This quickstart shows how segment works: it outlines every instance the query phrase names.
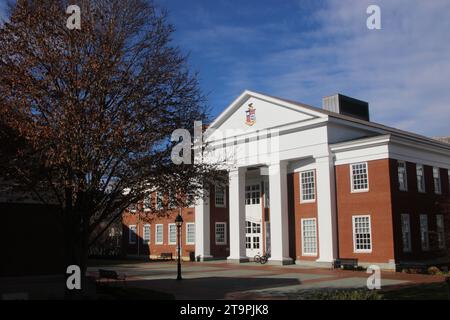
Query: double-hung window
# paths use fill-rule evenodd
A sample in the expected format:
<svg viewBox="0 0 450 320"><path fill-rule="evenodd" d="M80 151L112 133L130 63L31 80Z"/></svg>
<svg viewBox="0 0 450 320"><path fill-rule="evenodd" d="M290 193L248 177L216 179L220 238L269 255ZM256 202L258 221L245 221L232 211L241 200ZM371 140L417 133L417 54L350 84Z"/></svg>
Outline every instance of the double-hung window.
<svg viewBox="0 0 450 320"><path fill-rule="evenodd" d="M429 249L429 237L428 220L428 216L424 214L420 215L420 226L421 242L421 246L423 251L428 251Z"/></svg>
<svg viewBox="0 0 450 320"><path fill-rule="evenodd" d="M160 210L163 209L163 196L161 192L156 192L155 197L156 195L156 202L155 200L156 210Z"/></svg>
<svg viewBox="0 0 450 320"><path fill-rule="evenodd" d="M245 191L245 204L247 205L251 205L260 204L260 185L258 184L253 184L255 185L250 185L246 186Z"/></svg>
<svg viewBox="0 0 450 320"><path fill-rule="evenodd" d="M369 190L368 166L368 165L365 161L365 163L361 163L351 164L350 166L351 172L351 191L354 192L364 192Z"/></svg>
<svg viewBox="0 0 450 320"><path fill-rule="evenodd" d="M371 225L370 216L353 216L353 232L354 252L359 253L372 252L372 244Z"/></svg>
<svg viewBox="0 0 450 320"><path fill-rule="evenodd" d="M164 240L163 242L163 224L159 224L155 225L155 243L158 244L163 244Z"/></svg>
<svg viewBox="0 0 450 320"><path fill-rule="evenodd" d="M410 219L410 215L408 214L401 214L401 222L402 234L403 252L410 252L412 251L411 240L411 232Z"/></svg>
<svg viewBox="0 0 450 320"><path fill-rule="evenodd" d="M440 169L436 167L433 167L433 176L434 186L434 190L436 194L440 194L442 193L441 184L440 173Z"/></svg>
<svg viewBox="0 0 450 320"><path fill-rule="evenodd" d="M407 171L406 162L400 161L399 161L397 165L398 165L398 176L399 190L403 191L407 191L408 190L407 183Z"/></svg>
<svg viewBox="0 0 450 320"><path fill-rule="evenodd" d="M186 244L195 244L195 223L187 223L186 226Z"/></svg>
<svg viewBox="0 0 450 320"><path fill-rule="evenodd" d="M218 207L222 207L222 208L226 207L226 189L224 186L220 185L216 185L215 188L215 206Z"/></svg>
<svg viewBox="0 0 450 320"><path fill-rule="evenodd" d="M417 184L417 188L418 192L424 193L425 191L425 182L424 169L423 165L417 164L416 167Z"/></svg>
<svg viewBox="0 0 450 320"><path fill-rule="evenodd" d="M317 236L316 221L315 217L310 219L301 219L302 243L302 254L308 256L306 255L317 256Z"/></svg>
<svg viewBox="0 0 450 320"><path fill-rule="evenodd" d="M143 203L143 207L144 211L149 211L151 208L151 196L150 194L146 194L144 197Z"/></svg>
<svg viewBox="0 0 450 320"><path fill-rule="evenodd" d="M315 200L315 174L314 170L310 170L310 171L301 172L300 175L300 182L301 188L300 187L301 198L300 196L301 202L314 202Z"/></svg>
<svg viewBox="0 0 450 320"><path fill-rule="evenodd" d="M226 223L224 222L216 222L215 227L215 243L218 245L224 245L227 243L226 238Z"/></svg>
<svg viewBox="0 0 450 320"><path fill-rule="evenodd" d="M177 228L175 223L170 223L168 226L168 243L171 245L176 244L177 238Z"/></svg>
<svg viewBox="0 0 450 320"><path fill-rule="evenodd" d="M145 224L143 227L143 240L144 244L146 244L150 243L151 235L150 230L150 226L149 224Z"/></svg>

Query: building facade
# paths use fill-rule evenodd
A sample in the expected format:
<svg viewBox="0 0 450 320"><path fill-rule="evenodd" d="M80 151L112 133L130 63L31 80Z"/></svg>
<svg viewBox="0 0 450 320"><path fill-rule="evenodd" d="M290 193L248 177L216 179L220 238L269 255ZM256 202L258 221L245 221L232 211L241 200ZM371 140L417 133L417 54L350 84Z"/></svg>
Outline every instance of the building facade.
<svg viewBox="0 0 450 320"><path fill-rule="evenodd" d="M426 261L443 261L449 257L447 235L450 231L450 144L385 126L369 121L368 103L340 95L325 98L323 109L246 90L209 126L204 135L204 142L208 144L208 150L203 156L203 160L221 164L229 176L228 184L211 187L194 207L181 210L185 221L182 236L183 257L197 260L222 259L232 262L246 262L258 254L270 253L270 262L276 264L291 264L330 265L336 258L356 258L360 264L377 264L388 270L403 262ZM161 193L150 193L142 203L123 215L124 244L128 254L155 257L167 252L176 253L176 228L174 224L177 208L164 217L154 216L142 222L136 212L145 213L145 206L161 206L166 195Z"/></svg>

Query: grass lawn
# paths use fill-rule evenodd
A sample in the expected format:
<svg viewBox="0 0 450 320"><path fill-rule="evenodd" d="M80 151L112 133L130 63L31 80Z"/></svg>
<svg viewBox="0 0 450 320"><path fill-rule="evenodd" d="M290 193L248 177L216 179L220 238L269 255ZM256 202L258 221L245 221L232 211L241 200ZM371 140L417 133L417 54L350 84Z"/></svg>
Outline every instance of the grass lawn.
<svg viewBox="0 0 450 320"><path fill-rule="evenodd" d="M449 300L449 295L447 283L441 282L442 283L420 284L401 288L384 290L377 290L373 291L365 289L355 289L311 290L312 291L304 290L290 295L289 299L300 300Z"/></svg>
<svg viewBox="0 0 450 320"><path fill-rule="evenodd" d="M443 282L441 283L421 284L419 285L392 290L386 291L382 293L383 299L392 300L448 300L449 296L448 287L446 283Z"/></svg>
<svg viewBox="0 0 450 320"><path fill-rule="evenodd" d="M97 296L99 300L174 300L174 296L170 294L165 293L151 290L147 289L137 288L122 286L107 285L103 284L97 284Z"/></svg>

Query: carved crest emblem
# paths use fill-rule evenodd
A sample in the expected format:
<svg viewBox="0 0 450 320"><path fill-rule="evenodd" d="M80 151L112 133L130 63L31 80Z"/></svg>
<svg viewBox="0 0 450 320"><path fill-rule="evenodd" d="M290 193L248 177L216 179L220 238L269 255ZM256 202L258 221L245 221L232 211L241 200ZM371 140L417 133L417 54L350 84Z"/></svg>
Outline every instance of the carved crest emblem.
<svg viewBox="0 0 450 320"><path fill-rule="evenodd" d="M249 126L251 126L255 124L256 122L256 110L253 106L253 103L250 103L246 112L246 124Z"/></svg>

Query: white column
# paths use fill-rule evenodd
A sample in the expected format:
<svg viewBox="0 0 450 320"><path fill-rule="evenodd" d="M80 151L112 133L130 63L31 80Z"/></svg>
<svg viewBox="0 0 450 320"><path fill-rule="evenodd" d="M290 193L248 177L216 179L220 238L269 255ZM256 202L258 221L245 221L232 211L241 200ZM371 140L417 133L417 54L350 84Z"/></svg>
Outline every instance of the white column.
<svg viewBox="0 0 450 320"><path fill-rule="evenodd" d="M270 262L278 264L292 264L294 260L289 257L289 241L288 218L288 209L287 170L287 162L280 162L269 166L270 213L270 226L271 248L271 255Z"/></svg>
<svg viewBox="0 0 450 320"><path fill-rule="evenodd" d="M231 262L245 262L249 260L246 256L245 241L245 178L246 168L238 168L229 172L229 219L230 241L230 255L227 259Z"/></svg>
<svg viewBox="0 0 450 320"><path fill-rule="evenodd" d="M203 198L197 200L195 208L195 253L196 257L199 257L201 261L210 260L212 257L210 253L210 205L208 196L208 192L204 192Z"/></svg>
<svg viewBox="0 0 450 320"><path fill-rule="evenodd" d="M336 207L334 163L332 155L328 155L316 158L317 193L318 221L318 229L319 257L316 262L332 263L337 256Z"/></svg>

